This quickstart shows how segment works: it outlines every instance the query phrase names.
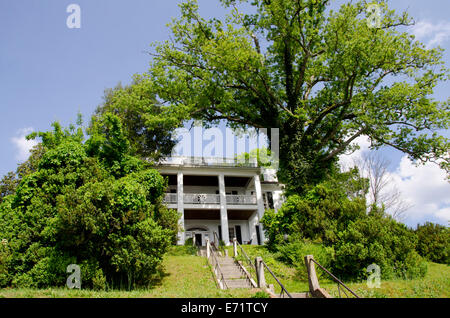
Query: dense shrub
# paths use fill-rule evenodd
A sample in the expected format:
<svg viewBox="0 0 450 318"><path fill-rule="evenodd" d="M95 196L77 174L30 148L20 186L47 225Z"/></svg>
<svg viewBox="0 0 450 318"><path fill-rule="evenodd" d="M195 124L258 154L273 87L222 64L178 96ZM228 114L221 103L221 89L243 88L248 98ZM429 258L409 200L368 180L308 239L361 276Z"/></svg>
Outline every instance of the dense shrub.
<svg viewBox="0 0 450 318"><path fill-rule="evenodd" d="M301 241L296 241L281 245L278 246L277 251L278 258L285 263L289 265L294 266L297 270L300 277L307 280L307 272L304 259L306 255L313 255L315 260L319 262L323 266L326 268L331 268L334 258L334 251L333 247L327 247L322 244L315 243L306 241ZM318 270L317 273L320 278L324 274L322 271Z"/></svg>
<svg viewBox="0 0 450 318"><path fill-rule="evenodd" d="M428 222L423 225L417 227L416 232L418 240L417 249L418 253L422 256L431 261L450 265L450 229L446 226L430 223L432 222Z"/></svg>
<svg viewBox="0 0 450 318"><path fill-rule="evenodd" d="M366 267L374 263L381 267L381 273L383 278L398 277L406 278L423 277L426 272L426 263L415 251L417 240L415 233L404 225L385 215L383 209L372 210L367 214L368 209L364 197L367 190L367 184L363 179L358 177L357 169L346 173L336 173L327 180L313 187L302 195L290 195L277 214L272 210L267 211L262 221L269 241L267 246L273 251L278 251L285 262L292 264L301 269L304 255L312 254L324 266L343 279L363 279L367 277ZM323 246L304 242L305 240L324 244Z"/></svg>
<svg viewBox="0 0 450 318"><path fill-rule="evenodd" d="M362 217L366 215L366 203L364 197L366 189L366 185L365 181L358 177L357 170L353 170L347 173L337 174L328 180L314 187L303 195L290 195L277 213L272 210L267 210L262 220L268 241L269 248L283 243L286 236L299 236L305 239L322 242L329 245L336 243L339 232L345 229L350 222Z"/></svg>
<svg viewBox="0 0 450 318"><path fill-rule="evenodd" d="M366 269L371 264L375 264L381 267L381 277L385 279L397 277L401 278L410 279L424 276L427 270L426 263L415 251L416 239L414 232L410 230L404 225L388 217L376 216L370 216L358 219L350 224L347 229L340 233L338 243L334 246L335 252L335 260L332 265L333 272L345 279L365 279L368 275Z"/></svg>
<svg viewBox="0 0 450 318"><path fill-rule="evenodd" d="M22 178L14 194L5 197L0 207L0 238L8 242L0 247L0 287L7 286L35 287L64 286L68 275L66 269L68 264L78 264L81 269L82 286L91 288L147 286L158 272L164 254L176 237L178 213L168 209L160 202L167 183L162 176L144 162L128 154L128 143L122 132L120 120L113 115L107 114L95 122L90 131L91 137L84 144L82 132L71 129L62 130L58 124L54 124L54 131L39 134L45 151L39 161L37 169Z"/></svg>

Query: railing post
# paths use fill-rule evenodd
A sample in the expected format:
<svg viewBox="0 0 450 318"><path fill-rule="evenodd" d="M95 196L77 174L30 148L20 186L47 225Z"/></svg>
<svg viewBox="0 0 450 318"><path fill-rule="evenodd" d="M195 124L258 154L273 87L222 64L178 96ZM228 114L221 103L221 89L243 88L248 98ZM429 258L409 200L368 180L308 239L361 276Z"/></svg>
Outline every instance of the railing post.
<svg viewBox="0 0 450 318"><path fill-rule="evenodd" d="M313 255L309 255L305 256L305 264L307 268L309 286L311 295L316 298L331 298L327 291L320 287L313 260Z"/></svg>
<svg viewBox="0 0 450 318"><path fill-rule="evenodd" d="M266 283L264 273L264 267L263 262L261 257L256 257L255 262L255 267L256 271L257 281L258 288L266 288Z"/></svg>
<svg viewBox="0 0 450 318"><path fill-rule="evenodd" d="M237 239L235 238L233 238L233 247L234 257L237 257L238 256L237 245Z"/></svg>
<svg viewBox="0 0 450 318"><path fill-rule="evenodd" d="M206 240L206 254L208 261L210 257L210 246L211 248L210 242L208 237Z"/></svg>
<svg viewBox="0 0 450 318"><path fill-rule="evenodd" d="M313 257L313 255L306 255L305 258L305 264L307 269L309 286L310 292L313 293L320 287L317 276L314 262L312 261Z"/></svg>

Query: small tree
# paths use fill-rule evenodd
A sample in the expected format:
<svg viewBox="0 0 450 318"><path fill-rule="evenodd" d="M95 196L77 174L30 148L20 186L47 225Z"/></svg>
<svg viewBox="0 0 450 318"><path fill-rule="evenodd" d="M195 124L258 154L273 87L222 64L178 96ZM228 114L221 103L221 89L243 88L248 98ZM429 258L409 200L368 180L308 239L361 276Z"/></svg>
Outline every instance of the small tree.
<svg viewBox="0 0 450 318"><path fill-rule="evenodd" d="M427 221L424 225L418 225L416 231L418 239L418 243L417 248L418 253L427 259L434 262L446 264L450 265L450 230L448 227L441 225L428 222Z"/></svg>
<svg viewBox="0 0 450 318"><path fill-rule="evenodd" d="M397 186L393 183L394 181L391 176L388 169L390 162L375 152L371 152L367 154L363 154L361 159L355 160L355 164L363 177L368 179L369 181L368 204L373 207L377 207L377 211L385 211L398 221L404 220L406 211L413 206L404 200L400 191Z"/></svg>

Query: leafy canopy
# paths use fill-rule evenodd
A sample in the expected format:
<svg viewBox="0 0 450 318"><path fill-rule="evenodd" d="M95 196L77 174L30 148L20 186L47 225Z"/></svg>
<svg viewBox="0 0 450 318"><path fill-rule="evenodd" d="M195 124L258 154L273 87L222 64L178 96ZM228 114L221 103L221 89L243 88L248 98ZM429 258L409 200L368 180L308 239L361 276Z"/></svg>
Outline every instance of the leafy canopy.
<svg viewBox="0 0 450 318"><path fill-rule="evenodd" d="M331 10L329 0L221 0L222 5L229 9L229 14L222 20L201 18L196 0L188 0L180 4L181 16L170 23L171 39L155 45L151 66L147 73L154 85L155 95L170 112L179 114L180 118L203 120L205 125L213 125L224 119L231 127L280 128L280 177L294 192L303 192L306 185L314 185L326 175L339 154L351 149L351 142L361 135L369 136L373 148L388 145L406 153L416 162L437 161L449 171L448 139L438 134L440 130L447 129L449 124L449 101L438 102L432 97L433 89L440 81L448 80L449 73L442 61L442 48L428 49L405 30L413 22L406 13L398 14L388 8L387 1L377 0L380 10L380 27L373 27L368 23L367 2L362 0L345 3L336 11ZM245 14L239 11L239 4L250 4L253 12Z"/></svg>

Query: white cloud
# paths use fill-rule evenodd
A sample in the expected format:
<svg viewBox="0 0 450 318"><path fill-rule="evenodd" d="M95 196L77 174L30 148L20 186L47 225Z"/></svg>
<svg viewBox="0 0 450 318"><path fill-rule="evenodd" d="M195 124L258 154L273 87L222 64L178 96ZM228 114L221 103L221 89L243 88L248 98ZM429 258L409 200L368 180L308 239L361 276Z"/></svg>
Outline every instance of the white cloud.
<svg viewBox="0 0 450 318"><path fill-rule="evenodd" d="M12 143L13 143L16 148L16 159L21 162L22 162L27 160L30 154L30 149L38 143L36 140L26 140L26 136L32 132L33 132L33 128L29 127L28 128L24 128L19 130L16 135L16 136L11 138Z"/></svg>
<svg viewBox="0 0 450 318"><path fill-rule="evenodd" d="M411 33L415 36L417 40L424 41L426 42L426 46L429 48L443 44L446 40L450 39L450 21L443 21L434 23L429 21L420 21L414 25L411 29Z"/></svg>
<svg viewBox="0 0 450 318"><path fill-rule="evenodd" d="M360 136L353 141L352 145L358 144L360 148L349 154L345 154L340 156L339 161L339 163L344 170L351 168L356 165L354 163L362 159L363 153L369 151L370 141L368 137L364 136Z"/></svg>
<svg viewBox="0 0 450 318"><path fill-rule="evenodd" d="M450 184L446 179L446 173L437 165L433 163L429 163L417 166L410 161L406 155L402 157L397 169L392 174L392 179L405 198L413 205L406 213L405 223L414 227L418 223L423 223L426 221L436 222L447 226L450 219Z"/></svg>
<svg viewBox="0 0 450 318"><path fill-rule="evenodd" d="M418 223L422 224L427 221L448 225L450 220L450 184L446 179L446 172L440 168L437 164L431 163L416 166L405 154L394 170L389 173L391 181L391 186L399 190L403 199L410 207L405 213L402 222L414 228ZM363 154L370 151L369 148L370 144L366 137L360 137L354 141L359 144L361 148L352 154L340 156L339 162L344 169L354 166L354 162L362 158Z"/></svg>

